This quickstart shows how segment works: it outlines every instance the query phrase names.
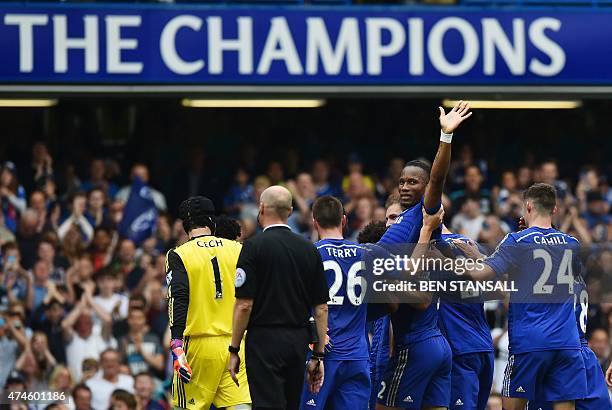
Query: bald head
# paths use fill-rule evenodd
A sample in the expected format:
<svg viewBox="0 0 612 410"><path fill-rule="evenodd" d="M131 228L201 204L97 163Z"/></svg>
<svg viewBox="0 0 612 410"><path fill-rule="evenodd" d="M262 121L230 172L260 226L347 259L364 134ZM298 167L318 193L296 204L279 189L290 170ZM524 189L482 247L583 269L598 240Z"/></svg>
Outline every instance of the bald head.
<svg viewBox="0 0 612 410"><path fill-rule="evenodd" d="M286 221L292 210L292 196L289 190L284 187L279 185L275 185L265 189L261 195L260 200L261 205L263 205L265 213L270 213L274 214L283 221Z"/></svg>

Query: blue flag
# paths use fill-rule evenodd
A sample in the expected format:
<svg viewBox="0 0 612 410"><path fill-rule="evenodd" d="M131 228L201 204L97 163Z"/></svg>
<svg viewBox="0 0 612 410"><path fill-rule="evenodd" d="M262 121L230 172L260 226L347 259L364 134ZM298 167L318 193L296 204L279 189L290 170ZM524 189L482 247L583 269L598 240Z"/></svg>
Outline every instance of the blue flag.
<svg viewBox="0 0 612 410"><path fill-rule="evenodd" d="M133 240L137 245L151 236L155 229L158 213L152 195L151 189L140 178L135 177L131 187L131 191L123 212L123 216L118 228L120 236Z"/></svg>

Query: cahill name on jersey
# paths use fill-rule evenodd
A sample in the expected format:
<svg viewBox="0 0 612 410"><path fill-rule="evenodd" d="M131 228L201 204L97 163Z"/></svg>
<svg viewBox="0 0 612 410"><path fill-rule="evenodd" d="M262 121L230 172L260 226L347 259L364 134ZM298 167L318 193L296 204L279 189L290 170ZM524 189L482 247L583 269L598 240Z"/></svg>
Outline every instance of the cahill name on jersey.
<svg viewBox="0 0 612 410"><path fill-rule="evenodd" d="M362 277L364 266L362 255L363 250L358 244L342 239L324 239L315 244L321 255L329 287L328 318L328 329L329 342L327 348L326 360L367 360L369 356L367 341L364 337L364 331L366 322L367 306L363 301L366 291L366 287Z"/></svg>
<svg viewBox="0 0 612 410"><path fill-rule="evenodd" d="M520 232L508 234L500 244L494 253L483 262L492 267L498 275L508 274L510 280L514 280L519 291L510 293L510 304L508 318L509 350L512 354L536 351L567 349L579 349L580 345L574 310L575 286L575 277L580 274L581 266L579 256L580 245L577 239L553 228L532 227Z"/></svg>

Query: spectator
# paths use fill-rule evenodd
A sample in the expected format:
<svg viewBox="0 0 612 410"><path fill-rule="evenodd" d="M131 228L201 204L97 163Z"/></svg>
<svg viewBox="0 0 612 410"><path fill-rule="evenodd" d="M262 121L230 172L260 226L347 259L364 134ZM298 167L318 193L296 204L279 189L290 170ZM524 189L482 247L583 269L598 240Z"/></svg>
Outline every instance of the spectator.
<svg viewBox="0 0 612 410"><path fill-rule="evenodd" d="M15 368L26 376L28 388L33 391L49 391L49 386L48 382L54 367L57 362L49 350L47 338L45 334L41 332L35 332L32 338L30 345L26 347L15 364Z"/></svg>
<svg viewBox="0 0 612 410"><path fill-rule="evenodd" d="M98 158L92 160L90 164L90 179L81 184L80 189L86 192L89 192L93 190L101 190L104 196L107 197L114 198L118 189L116 185L106 179L106 168L104 160Z"/></svg>
<svg viewBox="0 0 612 410"><path fill-rule="evenodd" d="M34 190L30 195L30 208L37 212L38 219L37 232L42 232L53 228L49 225L49 216L48 214L46 197L44 192L40 190Z"/></svg>
<svg viewBox="0 0 612 410"><path fill-rule="evenodd" d="M90 389L92 393L92 407L95 409L107 409L111 404L111 397L114 391L118 389L123 389L133 394L133 386L134 382L131 376L120 373L120 355L117 350L110 348L100 353L100 361L101 371L94 377L90 379L85 383Z"/></svg>
<svg viewBox="0 0 612 410"><path fill-rule="evenodd" d="M152 332L161 340L163 337L167 327L168 323L166 296L161 282L157 280L154 280L147 283L144 293L147 303L148 309L146 312L147 317L146 322L150 327Z"/></svg>
<svg viewBox="0 0 612 410"><path fill-rule="evenodd" d="M596 356L604 373L607 369L610 362L610 349L608 333L605 329L597 328L592 331L589 338L588 342L589 346Z"/></svg>
<svg viewBox="0 0 612 410"><path fill-rule="evenodd" d="M312 204L316 198L316 193L313 181L310 174L303 172L296 176L295 181L289 180L286 185L290 192L291 192L296 206L293 213L289 216L288 224L291 228L293 232L300 232L308 235L312 229L311 222L311 208Z"/></svg>
<svg viewBox="0 0 612 410"><path fill-rule="evenodd" d="M110 261L114 250L113 241L117 238L112 236L109 229L102 227L95 228L93 239L89 251L94 270L98 270L107 265Z"/></svg>
<svg viewBox="0 0 612 410"><path fill-rule="evenodd" d="M120 243L118 251L118 257L119 269L128 290L131 291L137 287L144 274L144 272L140 266L136 262L136 251L137 249L135 243L129 239L123 239Z"/></svg>
<svg viewBox="0 0 612 410"><path fill-rule="evenodd" d="M54 298L47 303L39 307L33 316L33 329L44 333L47 338L49 346L49 350L58 363L66 363L66 354L61 323L64 317L65 313L64 305Z"/></svg>
<svg viewBox="0 0 612 410"><path fill-rule="evenodd" d="M145 309L133 308L129 311L128 318L128 334L121 340L120 345L121 352L127 363L131 374L135 375L142 372L150 372L163 378L163 372L165 364L165 357L161 347L161 342L157 335L149 331Z"/></svg>
<svg viewBox="0 0 612 410"><path fill-rule="evenodd" d="M94 302L109 316L115 319L122 319L127 317L128 313L128 297L116 291L120 288L117 274L110 268L105 268L96 273L96 280L99 294L93 297Z"/></svg>
<svg viewBox="0 0 612 410"><path fill-rule="evenodd" d="M71 374L69 370L66 366L60 365L56 365L53 369L49 378L49 388L51 391L62 392L68 397L72 391L74 383Z"/></svg>
<svg viewBox="0 0 612 410"><path fill-rule="evenodd" d="M487 165L485 161L475 161L472 148L469 144L463 144L459 150L458 158L452 161L449 171L448 179L453 190L461 189L461 187L465 185L465 179L468 169L472 166L476 166L480 172L486 174L487 170Z"/></svg>
<svg viewBox="0 0 612 410"><path fill-rule="evenodd" d="M145 184L149 185L149 171L146 165L142 164L136 164L132 167L131 174L131 179L132 181L137 177L141 179ZM159 211L166 211L167 209L166 198L161 192L151 187L149 187L154 202L156 207ZM120 189L115 197L120 202L124 204L128 201L131 191L131 186L129 185Z"/></svg>
<svg viewBox="0 0 612 410"><path fill-rule="evenodd" d="M153 397L155 385L153 377L149 372L140 372L135 376L134 383L134 387L139 409L146 410L165 410L166 406L159 400L157 400Z"/></svg>
<svg viewBox="0 0 612 410"><path fill-rule="evenodd" d="M98 373L99 369L99 364L97 360L93 358L88 358L82 361L82 375L81 382L83 383L92 378Z"/></svg>
<svg viewBox="0 0 612 410"><path fill-rule="evenodd" d="M50 274L50 278L57 283L65 283L65 277L66 273L65 270L67 266L67 260L61 256L56 255L55 245L49 239L43 239L39 242L37 254L38 259L46 264Z"/></svg>
<svg viewBox="0 0 612 410"><path fill-rule="evenodd" d="M30 270L37 258L37 251L38 243L42 236L37 230L38 224L38 217L37 212L31 209L27 209L23 213L19 222L16 238L19 246L23 267Z"/></svg>
<svg viewBox="0 0 612 410"><path fill-rule="evenodd" d="M66 281L70 304L80 300L84 292L87 287L95 287L95 283L93 280L93 273L94 269L91 260L87 254L83 254L74 260L72 264L66 273Z"/></svg>
<svg viewBox="0 0 612 410"><path fill-rule="evenodd" d="M556 190L557 197L563 200L565 200L569 192L569 188L567 184L563 181L558 179L558 169L557 162L553 159L548 159L540 164L538 171L538 182L543 182L554 186Z"/></svg>
<svg viewBox="0 0 612 410"><path fill-rule="evenodd" d="M106 196L105 191L99 188L93 188L87 195L87 209L84 214L90 225L96 228L101 226L108 227L112 225L108 212L105 206L106 204Z"/></svg>
<svg viewBox="0 0 612 410"><path fill-rule="evenodd" d="M330 169L329 164L324 160L320 159L313 162L312 173L311 171L317 197L325 195L330 195L339 197L343 194L341 188L330 180Z"/></svg>
<svg viewBox="0 0 612 410"><path fill-rule="evenodd" d="M2 245L2 259L3 271L2 292L3 296L0 299L2 310L8 309L9 303L15 303L21 300L28 300L30 292L32 288L31 283L33 279L30 275L21 265L21 261L20 252L17 246L13 241Z"/></svg>
<svg viewBox="0 0 612 410"><path fill-rule="evenodd" d="M79 302L75 307L65 318L62 322L62 326L66 348L67 363L70 370L76 380L81 380L82 372L82 363L84 359L92 357L97 358L101 352L114 344L114 340L111 337L111 328L112 324L108 316L103 316L105 321L102 326L101 333L94 333L93 328L93 322L91 310L91 291L85 293Z"/></svg>
<svg viewBox="0 0 612 410"><path fill-rule="evenodd" d="M230 188L224 199L224 211L231 215L238 215L240 212L244 204L253 202L253 185L249 183L249 174L244 168L240 168L235 172L234 183Z"/></svg>
<svg viewBox="0 0 612 410"><path fill-rule="evenodd" d="M26 207L26 194L24 188L19 184L16 167L13 162L7 161L4 164L0 173L0 202L2 206L2 210L4 215L5 224L11 231L16 232L19 215L25 211Z"/></svg>
<svg viewBox="0 0 612 410"><path fill-rule="evenodd" d="M509 226L498 217L495 215L487 215L485 219L478 237L478 241L492 250L502 241L505 236L510 230Z"/></svg>
<svg viewBox="0 0 612 410"><path fill-rule="evenodd" d="M484 180L480 168L474 164L465 169L464 188L451 193L450 198L456 210L462 208L463 202L469 197L476 199L483 214L488 214L492 210L490 201L491 193L486 189L482 187Z"/></svg>
<svg viewBox="0 0 612 410"><path fill-rule="evenodd" d="M11 320L4 314L0 313L0 356L2 359L2 366L0 366L0 386L4 386L10 374L14 367L20 353L26 349L28 343L24 332L22 323L17 321Z"/></svg>
<svg viewBox="0 0 612 410"><path fill-rule="evenodd" d="M396 157L390 160L386 175L382 182L383 188L386 195L392 195L397 193L397 183L401 175L401 173L405 165L405 162L402 158Z"/></svg>
<svg viewBox="0 0 612 410"><path fill-rule="evenodd" d="M87 201L87 197L85 193L81 192L77 192L73 197L71 203L71 214L63 220L58 229L59 237L62 241L72 227L77 228L81 235L82 240L86 243L89 243L93 237L93 227L89 220L85 216Z"/></svg>
<svg viewBox="0 0 612 410"><path fill-rule="evenodd" d="M266 172L266 176L269 180L271 185L284 185L285 181L284 180L284 173L283 168L281 163L277 161L272 161L268 164Z"/></svg>
<svg viewBox="0 0 612 410"><path fill-rule="evenodd" d="M90 388L85 384L79 384L74 387L72 392L72 396L74 403L74 410L92 410L92 393Z"/></svg>
<svg viewBox="0 0 612 410"><path fill-rule="evenodd" d="M479 197L468 197L464 199L459 213L454 216L451 223L451 230L471 239L477 240L483 228L483 225L485 221L485 217L481 211Z"/></svg>
<svg viewBox="0 0 612 410"><path fill-rule="evenodd" d="M27 293L29 296L27 300L29 310L36 310L44 301L48 294L56 292L55 283L50 278L50 273L48 265L45 261L39 260L34 265L32 271L33 281L30 282L31 286L31 291Z"/></svg>
<svg viewBox="0 0 612 410"><path fill-rule="evenodd" d="M348 170L347 175L343 178L341 186L343 191L345 193L349 190L349 186L352 182L351 181L351 176L354 174L360 174L363 181L363 184L369 191L374 192L375 190L375 185L373 179L369 176L364 174L364 170L363 163L360 157L356 154L352 154L349 158L347 169Z"/></svg>
<svg viewBox="0 0 612 410"><path fill-rule="evenodd" d="M349 239L355 241L359 232L371 221L373 216L374 210L374 201L372 197L364 196L358 199L353 213L349 219L350 230L350 234Z"/></svg>
<svg viewBox="0 0 612 410"><path fill-rule="evenodd" d="M118 389L112 392L110 403L111 402L110 410L137 410L137 401L135 396L129 392L122 389Z"/></svg>
<svg viewBox="0 0 612 410"><path fill-rule="evenodd" d="M584 219L596 242L605 242L612 239L612 219L610 216L610 205L605 200L599 191L593 191L586 194L587 209L582 216Z"/></svg>
<svg viewBox="0 0 612 410"><path fill-rule="evenodd" d="M521 166L517 171L517 175L518 189L523 190L527 189L533 182L533 171L530 167L526 166Z"/></svg>

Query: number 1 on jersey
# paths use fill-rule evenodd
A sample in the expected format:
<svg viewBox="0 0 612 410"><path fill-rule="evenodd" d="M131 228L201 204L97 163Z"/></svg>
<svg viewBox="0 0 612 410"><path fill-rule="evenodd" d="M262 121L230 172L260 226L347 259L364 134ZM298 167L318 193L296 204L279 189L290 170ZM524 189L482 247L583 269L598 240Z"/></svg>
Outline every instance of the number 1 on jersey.
<svg viewBox="0 0 612 410"><path fill-rule="evenodd" d="M215 286L215 299L220 299L223 297L221 277L220 273L220 269L217 258L215 255L211 260L212 268L213 266L213 271Z"/></svg>

